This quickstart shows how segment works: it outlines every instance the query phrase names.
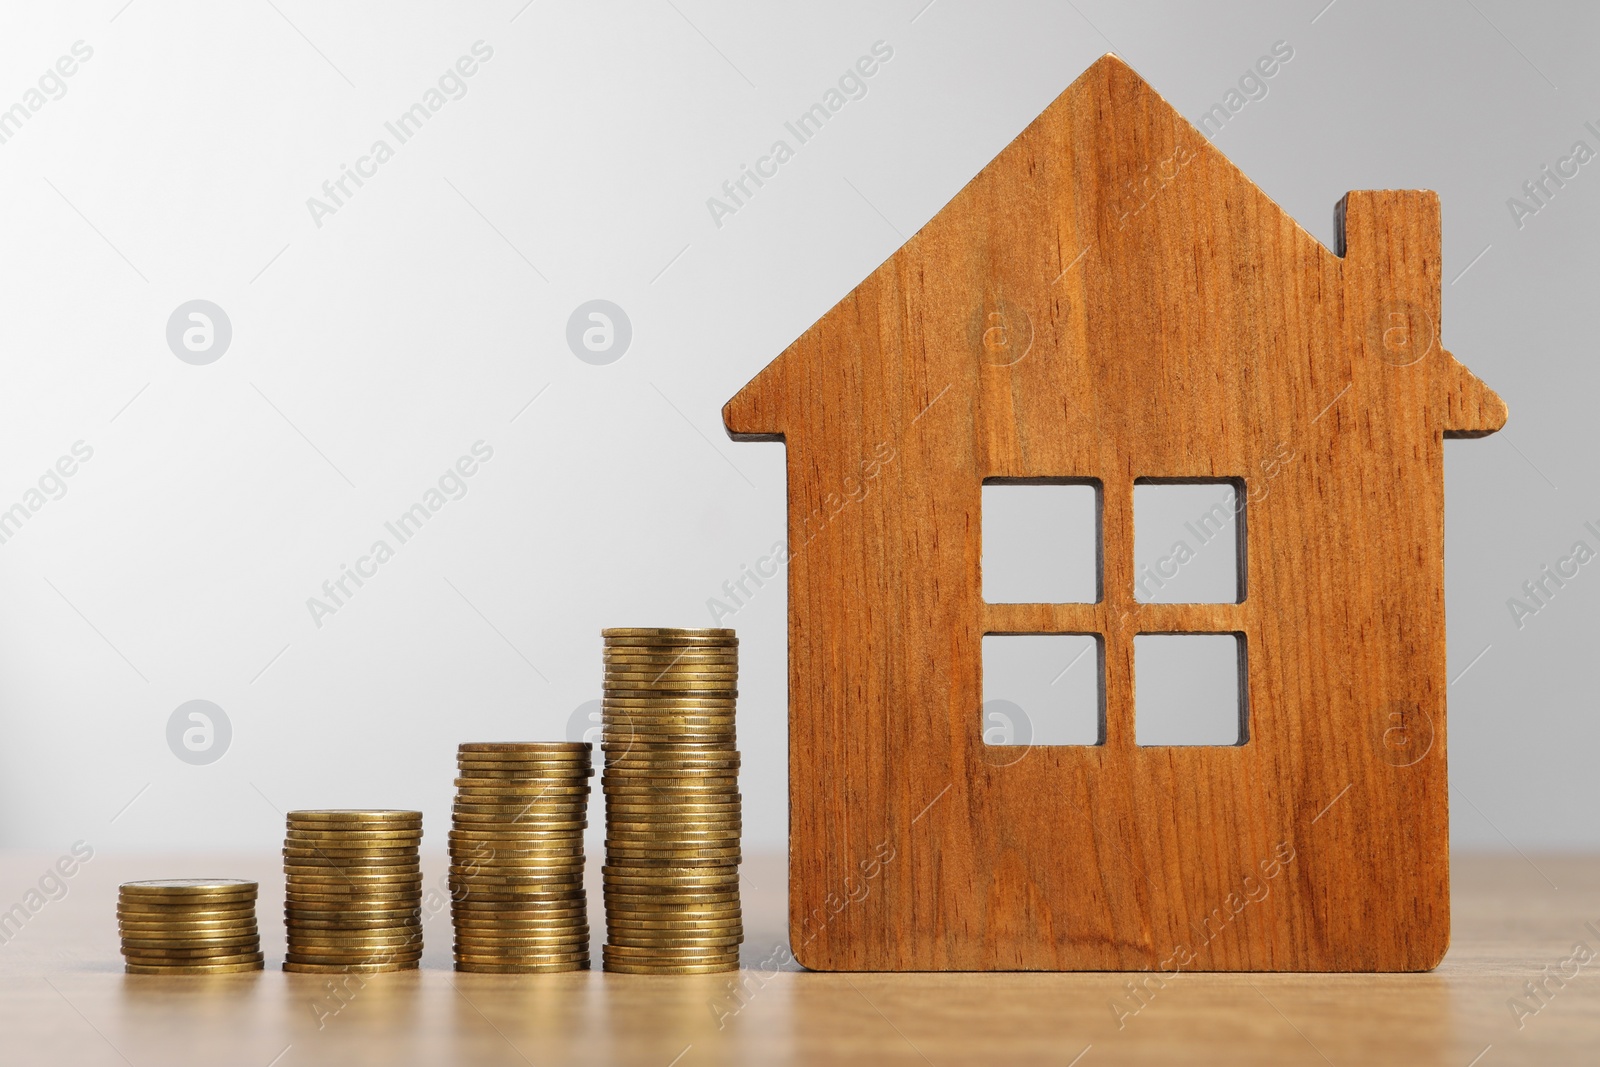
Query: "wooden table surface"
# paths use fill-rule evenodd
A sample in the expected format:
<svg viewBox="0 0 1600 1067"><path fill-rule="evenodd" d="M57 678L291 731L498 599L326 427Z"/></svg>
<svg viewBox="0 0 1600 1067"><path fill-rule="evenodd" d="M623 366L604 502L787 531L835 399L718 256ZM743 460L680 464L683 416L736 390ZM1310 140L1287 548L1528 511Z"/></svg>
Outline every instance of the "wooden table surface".
<svg viewBox="0 0 1600 1067"><path fill-rule="evenodd" d="M737 974L672 978L587 973L506 977L450 971L448 913L434 914L426 923L428 946L421 972L374 976L336 996L327 977L282 974L281 877L277 857L96 856L64 882L66 895L27 897L57 858L51 854L0 855L0 909L23 903L0 927L0 1063L126 1065L230 1064L283 1067L311 1064L628 1064L686 1067L720 1063L1035 1063L1089 1067L1118 1063L1394 1064L1490 1067L1520 1063L1600 1063L1600 858L1584 856L1456 855L1454 871L1455 928L1451 950L1436 972L1410 975L1182 975L1148 995L1136 1014L1121 974L819 974L785 966L783 857L753 856L745 864L745 968ZM116 884L125 879L226 874L261 879L265 973L197 979L126 976L120 971L114 911ZM429 886L437 884L445 866L438 856L424 859ZM1585 965L1570 961L1579 941L1598 954ZM1543 1005L1526 995L1529 981L1544 982ZM1507 1002L1517 996L1527 1005L1519 1021Z"/></svg>

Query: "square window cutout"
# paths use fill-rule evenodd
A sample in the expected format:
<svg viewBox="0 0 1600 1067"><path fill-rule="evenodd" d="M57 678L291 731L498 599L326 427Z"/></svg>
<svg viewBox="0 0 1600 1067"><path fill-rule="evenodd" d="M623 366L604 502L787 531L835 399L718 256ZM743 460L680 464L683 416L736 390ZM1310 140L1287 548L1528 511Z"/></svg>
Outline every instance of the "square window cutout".
<svg viewBox="0 0 1600 1067"><path fill-rule="evenodd" d="M1226 481L1180 481L1140 480L1133 486L1135 601L1142 603L1235 603L1244 600L1244 493L1241 483Z"/></svg>
<svg viewBox="0 0 1600 1067"><path fill-rule="evenodd" d="M984 635L982 647L983 689L982 732L986 746L1071 745L1096 745L1104 743L1103 682L1103 653L1100 639L1092 635L1057 634Z"/></svg>
<svg viewBox="0 0 1600 1067"><path fill-rule="evenodd" d="M1141 634L1134 637L1135 695L1135 741L1139 746L1230 746L1243 744L1247 738L1245 643L1241 634Z"/></svg>
<svg viewBox="0 0 1600 1067"><path fill-rule="evenodd" d="M1100 505L1098 485L1083 481L990 480L982 485L981 516L983 597L988 603L1095 603L1101 598Z"/></svg>

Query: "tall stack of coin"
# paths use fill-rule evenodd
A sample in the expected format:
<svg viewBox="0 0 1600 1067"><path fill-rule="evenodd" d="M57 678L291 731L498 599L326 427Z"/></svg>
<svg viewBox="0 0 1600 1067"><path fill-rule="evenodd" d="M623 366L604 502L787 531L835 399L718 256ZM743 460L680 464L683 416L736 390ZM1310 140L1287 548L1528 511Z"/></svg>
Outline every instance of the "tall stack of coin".
<svg viewBox="0 0 1600 1067"><path fill-rule="evenodd" d="M737 674L737 637L728 629L647 629L604 629L605 665L603 732L607 862L602 874L608 927L603 962L607 971L649 974L700 973L735 969L743 936L738 884L741 819L734 723Z"/></svg>
<svg viewBox="0 0 1600 1067"><path fill-rule="evenodd" d="M128 974L207 974L261 970L263 963L256 918L257 882L239 879L207 879L192 878L128 882L119 887L118 920Z"/></svg>
<svg viewBox="0 0 1600 1067"><path fill-rule="evenodd" d="M418 850L422 833L421 812L397 810L309 810L289 812L285 845L287 953L283 969L293 972L326 973L356 970L366 973L417 968L422 953L421 880Z"/></svg>
<svg viewBox="0 0 1600 1067"><path fill-rule="evenodd" d="M583 879L584 857L583 840L592 773L591 746L586 743L466 743L459 745L457 791L450 841L450 877L456 970L495 973L529 973L588 969L589 935Z"/></svg>

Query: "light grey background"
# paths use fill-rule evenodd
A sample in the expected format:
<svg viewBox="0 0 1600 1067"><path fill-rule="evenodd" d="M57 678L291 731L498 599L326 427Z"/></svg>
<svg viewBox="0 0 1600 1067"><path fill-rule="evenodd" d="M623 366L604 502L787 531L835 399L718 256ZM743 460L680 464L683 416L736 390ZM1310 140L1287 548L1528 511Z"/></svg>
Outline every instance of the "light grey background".
<svg viewBox="0 0 1600 1067"><path fill-rule="evenodd" d="M1600 737L1594 705L1600 579L1586 567L1519 626L1507 602L1580 539L1600 547L1600 478L1592 457L1598 164L1588 164L1520 227L1506 202L1600 123L1593 9L1487 0L1188 3L930 3L751 5L722 0L433 4L111 0L0 8L0 108L16 103L80 39L94 54L1 148L0 509L20 500L80 440L94 453L0 550L0 845L275 848L283 809L304 805L417 805L443 831L457 740L564 736L575 709L598 695L602 625L709 625L708 600L722 597L743 640L741 735L748 844L778 844L785 834L784 588L775 580L733 603L724 590L784 536L782 447L726 441L718 409L746 380L900 245L1101 53L1115 49L1186 115L1198 119L1280 40L1295 54L1216 136L1217 144L1312 234L1331 241L1333 203L1353 187L1433 187L1444 198L1445 343L1511 404L1506 433L1446 446L1453 836L1462 846L1600 846L1591 785ZM894 55L835 117L719 228L706 204L880 40ZM494 56L320 228L306 205L480 39ZM494 456L319 629L306 604L481 440ZM611 300L630 316L631 348L605 367L580 361L566 346L568 316L592 299ZM226 310L232 344L209 366L183 362L166 346L167 317L197 298ZM169 718L192 699L225 709L232 747L211 764L187 762L168 748Z"/></svg>

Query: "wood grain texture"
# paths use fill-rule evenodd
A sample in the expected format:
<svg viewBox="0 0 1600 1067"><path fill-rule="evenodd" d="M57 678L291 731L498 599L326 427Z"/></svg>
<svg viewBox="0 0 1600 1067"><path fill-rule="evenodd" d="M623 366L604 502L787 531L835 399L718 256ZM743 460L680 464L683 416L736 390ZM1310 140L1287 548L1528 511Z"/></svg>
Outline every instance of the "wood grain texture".
<svg viewBox="0 0 1600 1067"><path fill-rule="evenodd" d="M428 915L422 969L355 982L281 972L283 867L264 820L260 850L233 856L100 852L71 879L67 896L49 903L0 948L0 1062L79 1067L276 1066L563 1067L699 1067L1039 1065L1049 1067L1127 1065L1216 1064L1228 1067L1453 1067L1591 1063L1600 1044L1600 981L1593 961L1574 977L1573 943L1600 946L1600 861L1596 856L1457 855L1453 868L1457 935L1445 962L1432 974L1325 975L1191 974L1157 985L1154 976L1110 973L952 974L831 974L799 972L785 954L785 869L782 855L751 850L746 859L744 971L734 974L662 977L587 972L508 976L452 973L449 906ZM204 871L259 878L265 972L210 978L125 976L117 946L116 884L127 879ZM58 859L55 853L0 853L0 884L18 896ZM440 885L448 857L424 849L425 884ZM592 901L600 899L598 863L587 870ZM1543 983L1542 1003L1526 993L1525 982ZM595 924L596 956L605 930Z"/></svg>
<svg viewBox="0 0 1600 1067"><path fill-rule="evenodd" d="M789 532L791 942L804 965L823 970L1133 969L1418 971L1437 965L1449 941L1442 436L1492 433L1505 422L1505 405L1440 345L1440 222L1437 196L1427 191L1353 192L1341 204L1338 254L1309 236L1120 60L1108 55L1089 69L915 236L750 382L724 409L731 434L787 441ZM1093 479L1101 493L1103 597L1095 604L985 604L981 594L981 484L991 478ZM997 760L980 735L984 633L1095 633L1104 652L1105 744L1038 747ZM1247 596L1238 604L1141 604L1134 600L1132 486L1145 479L1230 479L1243 486ZM1230 747L1136 747L1133 635L1172 631L1240 633L1247 647L1248 742Z"/></svg>

